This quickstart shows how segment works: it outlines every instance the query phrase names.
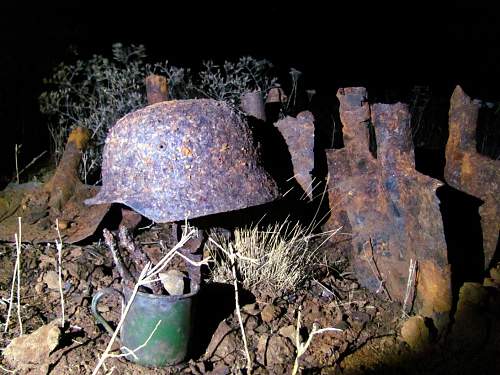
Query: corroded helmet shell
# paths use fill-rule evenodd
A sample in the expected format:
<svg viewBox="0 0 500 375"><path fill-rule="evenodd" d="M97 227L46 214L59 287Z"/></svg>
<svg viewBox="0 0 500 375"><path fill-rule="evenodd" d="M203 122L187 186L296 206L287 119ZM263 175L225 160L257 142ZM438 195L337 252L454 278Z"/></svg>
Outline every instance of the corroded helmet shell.
<svg viewBox="0 0 500 375"><path fill-rule="evenodd" d="M126 115L112 127L107 137L104 149L102 170L103 188L94 198L86 200L86 204L123 203L156 222L169 222L240 209L269 202L280 196L275 182L260 164L259 155L249 127L226 103L208 99L197 99L160 102Z"/></svg>

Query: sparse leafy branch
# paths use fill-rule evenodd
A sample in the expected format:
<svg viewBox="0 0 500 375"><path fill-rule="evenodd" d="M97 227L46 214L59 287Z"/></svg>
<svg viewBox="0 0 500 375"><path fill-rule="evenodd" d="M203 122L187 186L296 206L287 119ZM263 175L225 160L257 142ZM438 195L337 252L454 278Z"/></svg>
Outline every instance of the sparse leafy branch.
<svg viewBox="0 0 500 375"><path fill-rule="evenodd" d="M86 170L81 169L81 177L93 174L96 178L101 162L102 148L109 128L121 117L130 112L146 105L146 99L144 93L144 79L146 72L144 64L145 50L143 46L135 46L125 47L118 43L112 46L113 59L109 59L99 55L95 55L87 61L79 60L72 64L60 64L56 67L52 76L43 82L48 86L48 90L42 93L39 99L41 113L48 115L48 126L53 142L52 149L56 164L62 154L68 134L75 126L82 126L91 130L91 142L86 152Z"/></svg>
<svg viewBox="0 0 500 375"><path fill-rule="evenodd" d="M145 64L146 52L144 46L140 45L125 46L117 42L112 47L112 59L97 54L86 60L81 59L69 64L60 63L54 70L52 76L44 81L47 88L39 98L41 112L48 116L48 126L52 141L52 151L56 165L62 155L68 134L74 127L81 126L89 129L91 133L91 141L82 158L84 162L80 165L80 177L86 182L98 182L102 156L102 151L109 128L124 115L146 105L145 84L144 80L146 76L153 73L168 77L169 99L178 99L211 98L228 102L235 110L239 111L240 97L245 92L257 90L265 93L277 83L277 78L272 75L272 64L265 60L258 60L251 57L242 57L236 62L225 61L221 66L211 61L204 62L195 75L189 68L180 68L169 64L168 60L163 63Z"/></svg>

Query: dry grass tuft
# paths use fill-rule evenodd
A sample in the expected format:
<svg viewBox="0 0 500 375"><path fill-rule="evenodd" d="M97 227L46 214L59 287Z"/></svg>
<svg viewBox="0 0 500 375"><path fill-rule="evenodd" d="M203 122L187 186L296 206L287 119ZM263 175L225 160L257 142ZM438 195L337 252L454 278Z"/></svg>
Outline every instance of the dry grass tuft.
<svg viewBox="0 0 500 375"><path fill-rule="evenodd" d="M317 259L318 251L325 242L335 234L338 230L313 234L313 226L306 227L286 221L285 223L270 225L264 230L255 227L236 229L234 233L234 241L229 241L225 237L214 235L209 242L209 251L215 260L211 268L211 277L214 282L232 282L231 262L227 255L230 245L241 260L238 264L238 274L240 281L245 288L251 291L259 291L276 296L296 290L305 279L313 275ZM221 253L219 247L225 250ZM219 246L210 246L215 243Z"/></svg>

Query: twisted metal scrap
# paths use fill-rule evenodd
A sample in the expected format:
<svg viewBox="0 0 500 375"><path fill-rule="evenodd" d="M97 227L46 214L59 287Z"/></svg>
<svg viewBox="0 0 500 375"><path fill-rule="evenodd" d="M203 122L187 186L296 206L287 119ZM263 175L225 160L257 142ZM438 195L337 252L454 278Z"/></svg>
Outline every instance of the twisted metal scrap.
<svg viewBox="0 0 500 375"><path fill-rule="evenodd" d="M275 123L276 128L279 130L286 142L291 156L293 167L294 176L297 181L309 198L312 199L313 187L313 181L311 176L314 166L314 116L310 111L305 111L298 114L296 118L288 116Z"/></svg>
<svg viewBox="0 0 500 375"><path fill-rule="evenodd" d="M332 211L331 225L341 224L352 230L352 236L348 250L355 270L361 283L376 292L385 291L394 300L404 302L408 277L410 260L418 260L419 270L415 300L418 312L424 316L445 317L451 306L451 287L450 270L447 259L447 252L439 206L435 191L442 183L415 171L414 154L410 131L408 107L402 103L368 105L366 88L345 88L338 91L337 96L340 102L340 113L343 126L345 148L338 150L326 150L330 176L329 185L329 198ZM369 151L368 124L373 124L377 141L377 159Z"/></svg>
<svg viewBox="0 0 500 375"><path fill-rule="evenodd" d="M465 94L461 87L457 85L451 98L449 116L449 136L446 148L446 155L445 178L447 183L458 189L483 200L484 204L479 208L483 238L483 246L485 261L485 269L489 268L490 263L494 256L498 244L500 228L500 161L479 154L476 149L476 130L480 105L480 101L472 99Z"/></svg>
<svg viewBox="0 0 500 375"><path fill-rule="evenodd" d="M97 196L85 202L90 205L95 204L116 202L125 204L145 216L157 222L171 222L239 209L270 202L279 196L276 184L267 172L261 167L259 155L249 128L225 103L207 99L160 102L126 115L112 128L107 138L103 156L103 187Z"/></svg>
<svg viewBox="0 0 500 375"><path fill-rule="evenodd" d="M98 191L98 187L85 185L78 179L78 167L83 152L89 139L89 133L84 128L76 128L70 134L61 160L51 179L46 184L29 183L18 185L9 185L4 191L0 192L0 240L13 241L13 234L17 231L18 221L17 216L22 218L23 241L32 242L53 242L55 237L54 224L57 218L64 242L71 243L81 241L94 233L110 206L109 204L99 205L89 208L83 204L84 199L94 196Z"/></svg>

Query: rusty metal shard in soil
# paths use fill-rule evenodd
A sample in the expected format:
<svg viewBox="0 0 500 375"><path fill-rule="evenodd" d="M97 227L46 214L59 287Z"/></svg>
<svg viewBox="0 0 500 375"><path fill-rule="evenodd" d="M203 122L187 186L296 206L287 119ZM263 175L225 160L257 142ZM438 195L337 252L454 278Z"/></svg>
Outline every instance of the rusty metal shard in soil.
<svg viewBox="0 0 500 375"><path fill-rule="evenodd" d="M441 183L416 171L409 122L408 107L403 104L368 104L366 88L346 88L339 90L337 95L340 102L340 115L343 126L345 148L338 150L326 150L329 169L329 196L331 208L336 213L330 218L329 227L341 225L351 230L352 236L347 243L347 251L357 276L363 285L375 292L384 293L390 298L403 303L405 297L410 261L418 261L418 276L415 299L416 311L425 316L443 319L451 309L451 277L438 199L434 193ZM375 128L377 148L376 158L370 151L368 123Z"/></svg>
<svg viewBox="0 0 500 375"><path fill-rule="evenodd" d="M57 235L55 228L56 219L58 219L64 242L71 243L80 241L92 235L95 231L110 208L110 204L104 204L88 207L84 204L84 200L93 196L99 191L99 187L86 185L79 180L78 173L78 166L81 160L82 154L89 140L89 133L84 128L76 128L69 135L66 147L59 164L53 175L47 183L28 183L17 185L12 184L0 193L0 240L7 241L13 241L13 235L18 229L18 217L21 217L23 235L22 240L28 242L53 242Z"/></svg>

